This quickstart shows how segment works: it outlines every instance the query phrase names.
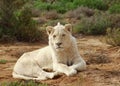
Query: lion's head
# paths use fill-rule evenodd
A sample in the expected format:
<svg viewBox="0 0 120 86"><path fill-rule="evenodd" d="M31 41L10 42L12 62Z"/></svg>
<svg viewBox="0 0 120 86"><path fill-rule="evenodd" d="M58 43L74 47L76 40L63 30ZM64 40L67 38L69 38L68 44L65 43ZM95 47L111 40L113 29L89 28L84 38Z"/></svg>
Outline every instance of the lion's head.
<svg viewBox="0 0 120 86"><path fill-rule="evenodd" d="M60 51L65 49L71 46L71 40L72 34L71 36L72 29L72 25L71 24L61 25L59 22L56 26L52 27L53 26L49 26L45 29L47 30L47 34L49 35L49 45L53 47L52 48L58 51L60 50Z"/></svg>

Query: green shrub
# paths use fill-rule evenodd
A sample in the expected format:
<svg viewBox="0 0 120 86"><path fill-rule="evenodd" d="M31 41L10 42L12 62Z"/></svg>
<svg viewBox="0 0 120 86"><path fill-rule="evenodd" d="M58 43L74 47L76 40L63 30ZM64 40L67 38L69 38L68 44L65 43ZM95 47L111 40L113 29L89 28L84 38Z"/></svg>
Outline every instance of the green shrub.
<svg viewBox="0 0 120 86"><path fill-rule="evenodd" d="M32 20L31 18L32 14L30 9L24 9L20 14L18 17L18 22L16 24L16 28L15 35L19 42L20 41L32 42L39 41L41 39L42 35L42 34L37 28L37 26L36 21Z"/></svg>
<svg viewBox="0 0 120 86"><path fill-rule="evenodd" d="M32 16L35 17L39 17L40 16L42 12L38 9L33 8L31 9L32 13Z"/></svg>
<svg viewBox="0 0 120 86"><path fill-rule="evenodd" d="M0 84L2 86L47 86L49 85L45 84L38 83L34 81L30 80L31 81L18 81L20 82L16 81L12 82L8 82Z"/></svg>
<svg viewBox="0 0 120 86"><path fill-rule="evenodd" d="M83 17L89 17L94 15L94 10L91 9L87 7L81 7L83 6L76 8L78 9L72 10L67 12L65 16L68 18L72 18L81 19Z"/></svg>
<svg viewBox="0 0 120 86"><path fill-rule="evenodd" d="M108 11L111 13L120 13L120 4L114 4L114 5L110 7Z"/></svg>
<svg viewBox="0 0 120 86"><path fill-rule="evenodd" d="M13 5L9 5L12 4L14 1L15 3L15 0L11 1L13 0L1 0L0 2L0 6L1 10L0 11L1 15L0 22L0 28L2 32L2 35L5 35L3 34L11 36L14 34L12 33L10 32L14 30L12 29L14 26L16 19L14 15L14 11L15 9Z"/></svg>
<svg viewBox="0 0 120 86"><path fill-rule="evenodd" d="M62 14L70 10L72 10L81 6L92 8L94 9L105 10L108 8L107 4L104 3L104 0L57 0L53 3L52 4L48 2L42 2L41 0L37 0L35 1L34 2L34 7L41 10L47 10L47 11L51 10L55 10L59 13L63 13Z"/></svg>
<svg viewBox="0 0 120 86"><path fill-rule="evenodd" d="M67 2L63 0L60 1L62 2L58 1L56 2L51 5L51 9L54 10L55 10L59 13L63 13L62 14L66 12L67 10L65 6L67 5L65 3Z"/></svg>
<svg viewBox="0 0 120 86"><path fill-rule="evenodd" d="M0 43L14 43L16 41L16 37L8 35L4 35L4 33L1 38L0 36Z"/></svg>
<svg viewBox="0 0 120 86"><path fill-rule="evenodd" d="M8 61L4 59L0 59L0 64L6 64L7 62Z"/></svg>
<svg viewBox="0 0 120 86"><path fill-rule="evenodd" d="M53 4L53 8L56 10L57 10L58 13L62 13L62 14L70 10L72 10L78 7L78 6L73 4L73 2L72 2L68 0L69 1L65 0L60 0L60 1Z"/></svg>
<svg viewBox="0 0 120 86"><path fill-rule="evenodd" d="M104 4L105 2L109 8L110 7L114 5L115 4L116 4L120 3L120 0L104 0Z"/></svg>
<svg viewBox="0 0 120 86"><path fill-rule="evenodd" d="M79 23L75 25L75 30L73 31L77 32L89 35L96 35L105 34L106 32L106 28L109 27L110 22L108 20L105 16L101 16L101 14L99 15L95 15L91 17L87 18L82 18Z"/></svg>
<svg viewBox="0 0 120 86"><path fill-rule="evenodd" d="M108 16L109 22L110 20L111 26L109 27L114 28L119 28L120 26L120 15L118 14L111 14Z"/></svg>
<svg viewBox="0 0 120 86"><path fill-rule="evenodd" d="M38 9L43 11L44 10L50 10L51 8L51 4L49 3L43 2L40 0L35 0L34 3L34 7Z"/></svg>
<svg viewBox="0 0 120 86"><path fill-rule="evenodd" d="M107 6L104 2L104 0L75 0L72 2L76 5L81 6L87 6L87 7L101 10L106 10L107 8Z"/></svg>
<svg viewBox="0 0 120 86"><path fill-rule="evenodd" d="M3 28L1 26L0 28L0 38L1 38L3 34L2 31L3 33Z"/></svg>
<svg viewBox="0 0 120 86"><path fill-rule="evenodd" d="M107 43L112 45L115 46L120 46L120 28L112 28L114 29L108 28L107 31L106 37L106 41Z"/></svg>
<svg viewBox="0 0 120 86"><path fill-rule="evenodd" d="M60 18L59 17L59 16L57 12L55 11L49 11L45 13L45 17L48 19L52 19L52 20Z"/></svg>
<svg viewBox="0 0 120 86"><path fill-rule="evenodd" d="M1 14L0 25L0 33L2 33L2 35L0 35L1 41L3 40L4 41L3 39L7 40L7 37L9 41L9 38L13 38L19 41L24 41L31 42L40 40L42 37L40 32L37 28L37 23L33 20L32 19L32 13L31 11L29 2L26 0L2 0L0 1L0 5L1 11L0 9Z"/></svg>

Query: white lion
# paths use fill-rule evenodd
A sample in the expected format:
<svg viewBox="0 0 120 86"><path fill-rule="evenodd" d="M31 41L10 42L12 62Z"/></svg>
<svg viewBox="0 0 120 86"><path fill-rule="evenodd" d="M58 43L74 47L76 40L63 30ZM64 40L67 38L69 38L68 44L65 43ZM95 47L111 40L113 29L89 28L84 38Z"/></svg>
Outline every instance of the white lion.
<svg viewBox="0 0 120 86"><path fill-rule="evenodd" d="M86 69L86 64L84 60L83 60L79 54L76 42L76 40L71 34L72 28L71 24L67 24L64 26L59 23L54 27L50 26L49 25L46 29L49 36L49 45L41 49L36 50L31 52L25 53L20 57L15 65L13 72L13 77L16 78L24 79L29 80L27 79L38 80L45 80L49 78L53 79L52 78L60 73L63 73L67 75L67 76L71 76L77 73L77 71L81 71ZM50 69L54 71L55 72L47 72L43 70L45 69Z"/></svg>

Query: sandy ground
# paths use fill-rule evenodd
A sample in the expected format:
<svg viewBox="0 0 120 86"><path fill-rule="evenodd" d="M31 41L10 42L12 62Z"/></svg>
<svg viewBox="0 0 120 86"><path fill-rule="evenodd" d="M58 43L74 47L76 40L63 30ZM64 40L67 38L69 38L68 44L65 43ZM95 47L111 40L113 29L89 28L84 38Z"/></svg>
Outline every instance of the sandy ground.
<svg viewBox="0 0 120 86"><path fill-rule="evenodd" d="M100 40L99 41L100 37L77 37L79 51L81 55L85 60L87 63L87 70L85 71L80 72L74 76L72 77L68 77L64 75L57 77L51 80L41 81L41 83L47 83L48 85L49 86L120 86L120 47L113 47L104 43L103 44ZM36 44L17 43L16 43L12 44L0 44L0 60L3 59L7 60L7 63L5 64L0 64L0 83L12 81L14 81L17 79L13 79L11 74L15 63L20 56L25 52L30 51L41 48L47 45L42 43Z"/></svg>

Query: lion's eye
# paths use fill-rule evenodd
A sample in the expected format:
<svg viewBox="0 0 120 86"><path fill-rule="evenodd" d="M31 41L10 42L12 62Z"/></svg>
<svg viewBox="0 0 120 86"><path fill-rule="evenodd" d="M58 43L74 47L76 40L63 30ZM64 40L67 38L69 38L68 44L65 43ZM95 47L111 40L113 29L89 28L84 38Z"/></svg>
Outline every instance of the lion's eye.
<svg viewBox="0 0 120 86"><path fill-rule="evenodd" d="M57 35L53 35L53 38L57 37L55 36Z"/></svg>
<svg viewBox="0 0 120 86"><path fill-rule="evenodd" d="M62 34L63 38L65 35L66 34Z"/></svg>

